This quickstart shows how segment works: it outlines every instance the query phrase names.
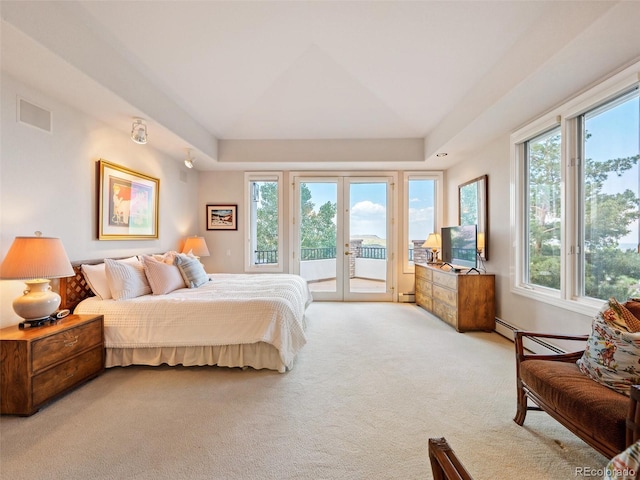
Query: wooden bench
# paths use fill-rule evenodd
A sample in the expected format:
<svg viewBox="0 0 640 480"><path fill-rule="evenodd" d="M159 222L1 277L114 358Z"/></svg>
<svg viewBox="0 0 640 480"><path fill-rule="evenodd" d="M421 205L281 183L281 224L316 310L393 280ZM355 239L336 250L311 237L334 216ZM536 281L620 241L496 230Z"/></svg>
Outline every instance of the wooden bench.
<svg viewBox="0 0 640 480"><path fill-rule="evenodd" d="M430 438L428 441L428 451L434 480L474 480L457 457L455 453L451 448L445 438Z"/></svg>
<svg viewBox="0 0 640 480"><path fill-rule="evenodd" d="M518 425L523 425L528 410L543 410L588 444L608 458L612 458L640 438L640 386L632 386L630 398L594 381L580 371L575 362L583 355L584 350L574 352L548 355L527 353L523 343L524 338L554 339L586 342L587 335L568 335L519 331L514 331L516 361L517 391L517 410L514 420ZM533 405L528 405L528 400L532 401Z"/></svg>

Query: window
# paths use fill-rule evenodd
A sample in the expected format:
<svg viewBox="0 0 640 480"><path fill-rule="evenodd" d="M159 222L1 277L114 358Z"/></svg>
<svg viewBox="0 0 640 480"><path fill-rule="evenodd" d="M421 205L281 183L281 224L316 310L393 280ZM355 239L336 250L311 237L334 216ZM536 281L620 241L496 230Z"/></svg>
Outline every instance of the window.
<svg viewBox="0 0 640 480"><path fill-rule="evenodd" d="M581 280L579 293L583 296L604 300L613 296L621 299L640 294L640 257L638 248L640 244L638 222L640 183L638 160L640 141L640 101L637 88L628 94L616 98L581 115L578 119L581 156L584 160L580 181L583 201L580 228L580 244L584 246L581 253Z"/></svg>
<svg viewBox="0 0 640 480"><path fill-rule="evenodd" d="M247 229L248 235L245 253L247 271L278 272L282 271L282 205L282 173L247 173L245 177L247 205Z"/></svg>
<svg viewBox="0 0 640 480"><path fill-rule="evenodd" d="M426 262L425 250L422 245L430 233L439 232L442 218L442 194L441 190L442 174L425 172L419 173L406 172L404 176L404 210L406 214L404 220L404 236L406 242L402 252L404 273L410 273L414 271L414 262Z"/></svg>
<svg viewBox="0 0 640 480"><path fill-rule="evenodd" d="M524 212L527 217L525 224L526 231L525 236L528 240L525 252L526 258L524 276L527 284L560 289L561 257L561 162L560 151L561 141L560 128L557 127L524 143L525 161L525 208Z"/></svg>
<svg viewBox="0 0 640 480"><path fill-rule="evenodd" d="M555 111L515 133L512 137L513 229L514 241L512 287L515 292L589 315L611 296L624 300L630 296L640 296L640 113L640 97L638 91L638 73L629 76L629 69L561 106Z"/></svg>

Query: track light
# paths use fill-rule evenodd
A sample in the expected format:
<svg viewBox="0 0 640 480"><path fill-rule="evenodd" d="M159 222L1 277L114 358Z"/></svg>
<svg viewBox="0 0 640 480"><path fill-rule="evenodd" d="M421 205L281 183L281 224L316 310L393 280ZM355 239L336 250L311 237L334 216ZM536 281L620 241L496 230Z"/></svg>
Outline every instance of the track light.
<svg viewBox="0 0 640 480"><path fill-rule="evenodd" d="M147 144L147 127L143 120L139 118L135 118L133 124L132 123L131 139L135 142L139 144Z"/></svg>
<svg viewBox="0 0 640 480"><path fill-rule="evenodd" d="M191 151L188 147L186 150L187 154L186 159L185 157L184 163L187 168L192 169L194 166L195 158L192 158L190 152Z"/></svg>

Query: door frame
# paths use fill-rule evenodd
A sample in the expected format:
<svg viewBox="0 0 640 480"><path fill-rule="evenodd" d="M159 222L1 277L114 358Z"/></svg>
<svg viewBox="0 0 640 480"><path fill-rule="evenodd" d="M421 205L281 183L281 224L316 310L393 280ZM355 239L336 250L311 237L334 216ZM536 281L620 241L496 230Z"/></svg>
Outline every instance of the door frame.
<svg viewBox="0 0 640 480"><path fill-rule="evenodd" d="M338 181L338 189L337 196L338 208L342 207L342 211L337 212L338 220L336 246L336 257L340 257L341 262L336 259L336 292L314 292L314 300L343 301L382 301L397 302L397 262L396 247L399 233L397 227L398 223L397 200L398 190L395 188L397 184L397 172L375 172L365 171L359 172L347 171L296 171L290 172L291 194L289 198L289 242L288 253L290 273L298 274L300 270L298 255L299 232L298 227L299 188L300 178L313 182L315 178L319 181ZM387 289L385 293L357 293L349 292L344 278L348 275L343 275L346 270L344 265L345 249L345 236L344 227L345 223L344 216L349 214L344 209L344 191L350 183L344 179L353 179L377 181L386 181L388 186L387 191ZM342 270L338 272L338 264L342 264ZM344 221L339 221L342 215Z"/></svg>

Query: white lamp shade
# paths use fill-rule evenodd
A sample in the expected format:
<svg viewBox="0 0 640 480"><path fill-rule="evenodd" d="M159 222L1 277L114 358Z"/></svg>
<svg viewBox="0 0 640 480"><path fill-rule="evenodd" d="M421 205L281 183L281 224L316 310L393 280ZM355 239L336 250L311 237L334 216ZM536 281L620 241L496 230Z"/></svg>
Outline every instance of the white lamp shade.
<svg viewBox="0 0 640 480"><path fill-rule="evenodd" d="M485 246L485 234L481 232L477 234L477 248L479 251L483 251Z"/></svg>
<svg viewBox="0 0 640 480"><path fill-rule="evenodd" d="M441 248L441 235L436 233L431 233L426 240L422 246L424 248L428 248L437 249Z"/></svg>
<svg viewBox="0 0 640 480"><path fill-rule="evenodd" d="M186 238L184 246L181 253L188 253L190 252L194 255L199 257L206 256L210 255L205 239L202 237L196 236Z"/></svg>
<svg viewBox="0 0 640 480"><path fill-rule="evenodd" d="M22 280L43 278L47 279L73 276L75 274L60 238L44 237L16 237L3 262L0 272L0 278Z"/></svg>

